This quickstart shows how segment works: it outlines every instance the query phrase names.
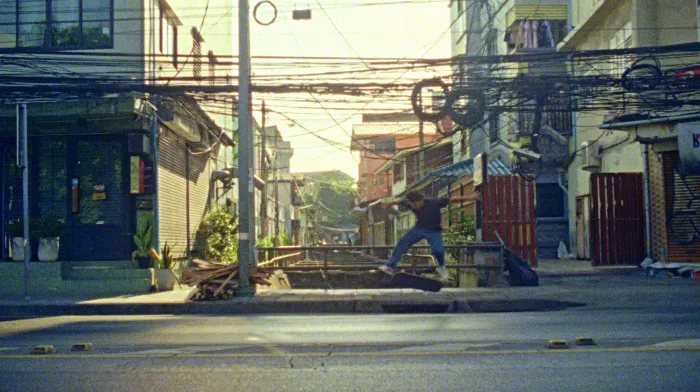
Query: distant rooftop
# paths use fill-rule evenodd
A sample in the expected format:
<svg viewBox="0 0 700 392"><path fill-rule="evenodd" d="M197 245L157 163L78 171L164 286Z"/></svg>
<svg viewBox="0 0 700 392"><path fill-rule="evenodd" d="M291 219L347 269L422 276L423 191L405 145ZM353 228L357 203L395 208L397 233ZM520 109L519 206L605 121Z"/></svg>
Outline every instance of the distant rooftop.
<svg viewBox="0 0 700 392"><path fill-rule="evenodd" d="M383 123L380 122L376 123L366 123L354 124L352 128L352 139L378 136L388 136L411 135L419 133L419 122L401 122ZM431 123L424 123L423 128L424 135L433 135L437 133L435 124Z"/></svg>
<svg viewBox="0 0 700 392"><path fill-rule="evenodd" d="M416 122L418 117L412 112L408 113L402 112L395 112L391 113L374 113L362 114L362 123L379 122Z"/></svg>

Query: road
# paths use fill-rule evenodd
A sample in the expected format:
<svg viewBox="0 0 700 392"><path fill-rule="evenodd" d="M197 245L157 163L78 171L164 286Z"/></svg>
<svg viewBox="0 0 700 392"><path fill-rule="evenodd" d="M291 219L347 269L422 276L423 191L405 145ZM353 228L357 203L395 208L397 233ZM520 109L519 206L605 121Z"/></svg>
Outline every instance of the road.
<svg viewBox="0 0 700 392"><path fill-rule="evenodd" d="M577 309L555 312L445 315L305 316L217 317L201 316L139 316L61 317L0 322L0 391L58 390L63 391L124 391L128 390L217 391L249 390L264 391L483 391L566 390L609 391L661 390L686 391L696 390L700 377L697 371L700 360L700 312L695 308L665 312L655 309L621 311ZM33 346L52 344L57 352L50 355L28 355ZM572 343L569 349L552 350L545 348L549 339L563 339ZM573 342L579 335L596 339L596 346L576 346ZM91 342L96 349L86 352L71 351L73 344Z"/></svg>
<svg viewBox="0 0 700 392"><path fill-rule="evenodd" d="M479 314L346 315L324 316L295 315L240 317L188 316L138 316L54 317L0 322L0 391L58 390L63 391L232 391L245 390L268 391L511 391L542 390L631 391L642 390L695 391L700 380L697 370L700 363L700 309L691 306L680 309L662 309L651 307L627 310L575 308L556 312ZM33 346L53 344L57 352L49 355L28 355ZM563 339L571 343L569 349L550 350L545 347L550 339ZM576 346L573 342L578 336L591 337L598 343L593 346ZM85 352L70 351L74 344L90 342L96 349Z"/></svg>

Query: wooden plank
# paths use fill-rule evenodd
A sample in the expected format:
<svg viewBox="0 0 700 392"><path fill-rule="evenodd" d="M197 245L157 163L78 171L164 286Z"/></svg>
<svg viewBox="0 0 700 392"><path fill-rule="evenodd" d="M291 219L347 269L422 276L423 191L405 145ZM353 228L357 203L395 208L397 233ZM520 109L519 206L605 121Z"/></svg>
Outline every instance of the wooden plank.
<svg viewBox="0 0 700 392"><path fill-rule="evenodd" d="M523 220L522 197L523 185L521 181L523 179L519 176L515 175L511 177L511 182L513 195L513 199L512 203L517 207L513 209L511 217L512 221L511 229L514 237L513 243L518 245L514 250L517 255L526 259L525 256L526 245L524 241L523 233L524 219Z"/></svg>
<svg viewBox="0 0 700 392"><path fill-rule="evenodd" d="M495 226L493 231L497 232L501 236L503 236L502 224L501 219L502 219L501 212L502 206L501 201L500 188L499 184L501 181L501 177L496 175L493 185L493 193L492 200L494 200L494 224Z"/></svg>
<svg viewBox="0 0 700 392"><path fill-rule="evenodd" d="M535 208L536 183L532 182L530 185L528 198L529 204L530 238L530 242L531 266L537 266L536 245L536 239L535 212Z"/></svg>
<svg viewBox="0 0 700 392"><path fill-rule="evenodd" d="M492 179L490 176L490 180L487 185L482 187L482 239L485 241L492 241L493 236L492 231L493 231L491 221L491 211L493 207L493 204L491 200L491 189Z"/></svg>
<svg viewBox="0 0 700 392"><path fill-rule="evenodd" d="M629 174L625 176L620 188L622 202L621 209L622 222L621 220L621 233L620 240L623 257L626 259L630 259L630 251L632 244L632 234L635 223L632 218L632 213L634 205L634 197L630 197L630 193L628 191L630 176Z"/></svg>
<svg viewBox="0 0 700 392"><path fill-rule="evenodd" d="M534 223L530 209L530 195L534 182L519 178L518 180L520 184L519 189L520 196L519 201L520 214L519 219L521 223L519 226L521 241L523 248L521 255L531 266L536 261L532 254L533 248L533 243L531 233Z"/></svg>
<svg viewBox="0 0 700 392"><path fill-rule="evenodd" d="M512 214L514 210L513 205L514 193L514 189L512 185L513 180L512 176L502 176L499 185L501 192L503 211L503 232L502 234L505 241L509 248L513 249L517 249L518 245L517 239L514 236L513 225L514 223Z"/></svg>
<svg viewBox="0 0 700 392"><path fill-rule="evenodd" d="M611 255L612 253L612 248L610 238L612 234L613 216L612 183L609 176L602 176L603 181L603 185L604 215L605 218L604 225L605 230L602 239L605 251L603 254L603 264L608 265L613 264Z"/></svg>
<svg viewBox="0 0 700 392"><path fill-rule="evenodd" d="M625 235L624 229L626 216L623 213L623 206L625 203L625 199L629 198L629 194L623 195L622 187L624 183L627 186L628 178L627 174L621 173L613 175L614 185L613 191L614 197L614 237L613 242L615 245L613 249L615 259L617 264L626 264L625 260L629 258L628 251L623 239Z"/></svg>
<svg viewBox="0 0 700 392"><path fill-rule="evenodd" d="M630 223L629 236L629 241L627 249L628 259L629 259L628 264L637 258L638 241L639 237L638 233L640 229L638 225L641 222L638 222L639 195L639 191L636 186L636 179L634 175L630 174L627 179L627 201L629 202L630 206L628 213L628 218Z"/></svg>
<svg viewBox="0 0 700 392"><path fill-rule="evenodd" d="M523 216L522 199L523 201L523 183L521 182L522 178L519 176L515 175L511 177L511 185L513 188L513 200L512 202L515 206L512 211L511 219L513 220L513 224L511 225L511 229L513 232L513 243L518 245L515 252L519 256L525 259L527 246L526 246L523 235L523 227L525 223Z"/></svg>
<svg viewBox="0 0 700 392"><path fill-rule="evenodd" d="M524 234L525 232L525 212L523 200L523 188L525 185L521 176L514 176L511 178L513 189L513 203L514 207L512 216L514 223L512 227L514 237L516 237L516 241L518 244L518 255L527 261L527 245Z"/></svg>
<svg viewBox="0 0 700 392"><path fill-rule="evenodd" d="M635 185L637 197L634 199L637 201L636 216L636 221L635 225L638 229L638 239L637 254L635 259L631 260L631 264L637 264L641 262L646 255L646 224L644 204L644 195L643 178L641 174L637 174L635 180Z"/></svg>
<svg viewBox="0 0 700 392"><path fill-rule="evenodd" d="M591 251L594 265L601 265L602 245L600 238L601 219L600 218L600 177L596 174L592 174L590 179L591 183L591 218L590 222L591 226L591 238L592 242L591 247Z"/></svg>
<svg viewBox="0 0 700 392"><path fill-rule="evenodd" d="M524 218L525 211L523 202L524 188L525 185L521 176L511 176L511 185L513 189L513 198L512 203L515 207L511 215L513 222L511 229L513 232L514 242L518 244L517 253L522 258L527 260L527 244L525 240L524 231L526 221Z"/></svg>

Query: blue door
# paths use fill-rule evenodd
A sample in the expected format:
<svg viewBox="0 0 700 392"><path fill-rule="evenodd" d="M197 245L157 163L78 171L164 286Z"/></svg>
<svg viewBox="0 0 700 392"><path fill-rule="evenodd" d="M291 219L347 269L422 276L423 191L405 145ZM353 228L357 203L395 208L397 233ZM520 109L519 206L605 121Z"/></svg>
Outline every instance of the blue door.
<svg viewBox="0 0 700 392"><path fill-rule="evenodd" d="M131 236L128 229L128 170L125 166L125 146L121 139L76 139L68 144L69 160L69 173L68 182L69 200L70 248L68 256L71 260L129 260L132 247Z"/></svg>

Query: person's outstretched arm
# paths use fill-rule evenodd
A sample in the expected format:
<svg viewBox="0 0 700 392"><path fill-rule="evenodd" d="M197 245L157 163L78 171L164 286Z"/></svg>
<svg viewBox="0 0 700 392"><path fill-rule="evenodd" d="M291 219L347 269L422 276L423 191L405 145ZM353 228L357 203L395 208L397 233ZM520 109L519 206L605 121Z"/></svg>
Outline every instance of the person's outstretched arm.
<svg viewBox="0 0 700 392"><path fill-rule="evenodd" d="M481 200L481 196L480 192L476 191L471 194L472 195L458 196L452 197L449 199L450 203L468 202L474 202L480 200Z"/></svg>
<svg viewBox="0 0 700 392"><path fill-rule="evenodd" d="M389 202L386 202L382 203L383 207L386 208L392 207L392 206L401 204L404 200L402 199L396 199Z"/></svg>

